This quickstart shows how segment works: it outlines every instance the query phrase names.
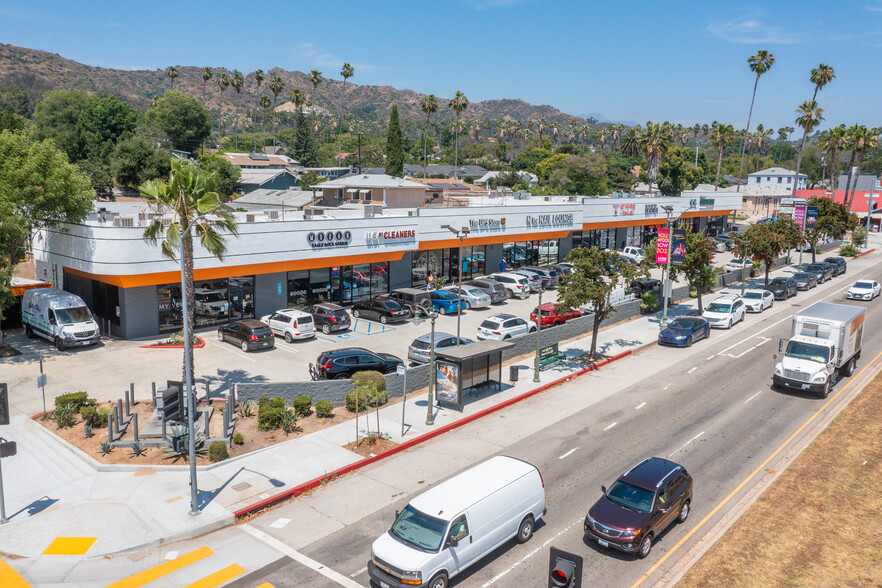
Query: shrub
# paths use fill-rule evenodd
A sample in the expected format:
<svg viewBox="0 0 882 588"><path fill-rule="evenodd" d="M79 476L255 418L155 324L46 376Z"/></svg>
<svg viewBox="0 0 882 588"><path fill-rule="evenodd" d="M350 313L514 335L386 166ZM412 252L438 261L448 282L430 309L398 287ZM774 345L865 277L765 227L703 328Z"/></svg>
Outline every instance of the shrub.
<svg viewBox="0 0 882 588"><path fill-rule="evenodd" d="M852 244L857 247L861 247L866 243L867 239L867 229L862 226L855 229L852 233Z"/></svg>
<svg viewBox="0 0 882 588"><path fill-rule="evenodd" d="M145 455L147 449L139 442L134 442L130 448L130 457L137 457Z"/></svg>
<svg viewBox="0 0 882 588"><path fill-rule="evenodd" d="M107 425L107 415L111 413L112 409L107 406L86 405L80 409L80 413L85 423L93 428L99 428Z"/></svg>
<svg viewBox="0 0 882 588"><path fill-rule="evenodd" d="M853 245L849 244L845 244L840 247L839 251L839 255L845 257L854 257L858 255L858 251Z"/></svg>
<svg viewBox="0 0 882 588"><path fill-rule="evenodd" d="M253 416L254 412L254 403L249 401L245 401L239 405L238 413L241 417L245 418Z"/></svg>
<svg viewBox="0 0 882 588"><path fill-rule="evenodd" d="M354 387L363 387L373 384L378 391L385 392L386 388L386 380L385 375L377 371L361 371L363 372L358 372L352 376L352 382Z"/></svg>
<svg viewBox="0 0 882 588"><path fill-rule="evenodd" d="M92 427L88 424L85 424L83 429L84 433L85 438L91 438L93 435Z"/></svg>
<svg viewBox="0 0 882 588"><path fill-rule="evenodd" d="M257 425L260 430L274 430L280 427L283 413L287 412L287 408L283 407L282 408L269 406L268 405L259 408L258 412Z"/></svg>
<svg viewBox="0 0 882 588"><path fill-rule="evenodd" d="M660 304L659 298L653 292L645 292L641 298L640 309L642 313L652 313L658 311Z"/></svg>
<svg viewBox="0 0 882 588"><path fill-rule="evenodd" d="M244 444L244 440L241 434L242 433L237 432L233 435L232 439L232 443L238 445L242 445Z"/></svg>
<svg viewBox="0 0 882 588"><path fill-rule="evenodd" d="M110 453L114 450L114 446L108 441L105 441L100 443L99 447L99 451L102 455L106 455Z"/></svg>
<svg viewBox="0 0 882 588"><path fill-rule="evenodd" d="M270 407L273 408L285 408L286 404L283 398L276 397L272 398L266 397L261 397L258 402L258 408Z"/></svg>
<svg viewBox="0 0 882 588"><path fill-rule="evenodd" d="M217 462L225 460L229 458L229 455L226 444L222 441L213 441L209 447L209 457L213 462Z"/></svg>
<svg viewBox="0 0 882 588"><path fill-rule="evenodd" d="M355 396L355 391L350 391L345 395L346 405L347 409L351 412L361 412L378 405L384 405L388 400L385 390L379 391L371 386L362 386L358 388L358 407L356 407Z"/></svg>
<svg viewBox="0 0 882 588"><path fill-rule="evenodd" d="M53 415L53 419L58 427L61 429L73 426L77 420L77 412L75 403L71 402L60 405L57 405Z"/></svg>
<svg viewBox="0 0 882 588"><path fill-rule="evenodd" d="M287 434L294 432L297 428L297 423L300 417L297 413L286 409L283 409L280 420L280 428Z"/></svg>
<svg viewBox="0 0 882 588"><path fill-rule="evenodd" d="M333 411L335 407L333 403L329 401L323 400L319 400L315 405L316 415L320 418L328 418L333 415Z"/></svg>
<svg viewBox="0 0 882 588"><path fill-rule="evenodd" d="M295 413L298 417L306 417L310 412L313 398L305 395L299 395L293 399L292 403Z"/></svg>
<svg viewBox="0 0 882 588"><path fill-rule="evenodd" d="M84 391L80 391L78 392L65 394L58 396L55 400L55 406L58 407L65 404L73 404L74 408L74 412L79 412L82 407L96 405L96 400L88 398L88 393Z"/></svg>

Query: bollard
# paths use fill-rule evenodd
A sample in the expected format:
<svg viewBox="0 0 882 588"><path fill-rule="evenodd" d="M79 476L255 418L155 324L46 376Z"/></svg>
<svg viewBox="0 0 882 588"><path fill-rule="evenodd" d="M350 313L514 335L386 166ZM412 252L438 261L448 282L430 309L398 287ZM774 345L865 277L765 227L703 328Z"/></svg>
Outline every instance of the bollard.
<svg viewBox="0 0 882 588"><path fill-rule="evenodd" d="M155 409L156 401L156 383L152 381L151 385L152 389L151 388L151 393L152 403Z"/></svg>
<svg viewBox="0 0 882 588"><path fill-rule="evenodd" d="M136 405L134 392L134 383L130 383L130 391L129 389L130 395L130 407L132 407Z"/></svg>
<svg viewBox="0 0 882 588"><path fill-rule="evenodd" d="M206 400L208 406L211 406L211 400L210 382L206 380L205 384L205 388Z"/></svg>
<svg viewBox="0 0 882 588"><path fill-rule="evenodd" d="M206 409L203 414L204 414L204 428L206 437L209 437L209 432L210 434L209 427L210 411L207 407Z"/></svg>
<svg viewBox="0 0 882 588"><path fill-rule="evenodd" d="M163 419L162 426L162 436L163 440L167 440L167 422Z"/></svg>
<svg viewBox="0 0 882 588"><path fill-rule="evenodd" d="M230 408L229 404L226 404L222 413L223 419L223 436L225 439L228 435L228 433L230 426Z"/></svg>
<svg viewBox="0 0 882 588"><path fill-rule="evenodd" d="M233 385L232 390L232 406L235 408L237 404L238 394L238 383L237 383Z"/></svg>
<svg viewBox="0 0 882 588"><path fill-rule="evenodd" d="M138 427L138 417L137 413L135 413L131 416L133 416L133 439L136 444L139 440Z"/></svg>
<svg viewBox="0 0 882 588"><path fill-rule="evenodd" d="M122 429L122 400L118 399L117 405L115 406L116 422L116 426L118 431Z"/></svg>
<svg viewBox="0 0 882 588"><path fill-rule="evenodd" d="M113 413L108 413L107 418L108 416L108 438L110 442L114 442L113 435Z"/></svg>

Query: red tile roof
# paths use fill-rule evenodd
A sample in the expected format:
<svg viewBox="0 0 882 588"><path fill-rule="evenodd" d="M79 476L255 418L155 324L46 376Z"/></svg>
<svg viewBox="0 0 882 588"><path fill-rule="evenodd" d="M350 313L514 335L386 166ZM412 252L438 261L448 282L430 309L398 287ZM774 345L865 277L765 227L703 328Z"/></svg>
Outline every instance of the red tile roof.
<svg viewBox="0 0 882 588"><path fill-rule="evenodd" d="M869 192L862 190L856 190L851 205L851 211L857 213L866 213L868 208ZM831 197L831 192L827 190L796 190L796 197L798 198ZM846 197L846 191L837 190L833 195L834 201L840 204L844 204ZM882 193L875 193L873 197L874 202L882 208Z"/></svg>

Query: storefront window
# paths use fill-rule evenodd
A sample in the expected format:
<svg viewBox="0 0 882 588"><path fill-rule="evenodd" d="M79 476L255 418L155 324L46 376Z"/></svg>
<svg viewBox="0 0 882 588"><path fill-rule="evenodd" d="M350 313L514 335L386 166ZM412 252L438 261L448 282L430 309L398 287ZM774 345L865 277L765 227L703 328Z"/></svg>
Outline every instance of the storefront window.
<svg viewBox="0 0 882 588"><path fill-rule="evenodd" d="M433 250L427 252L427 271L437 277L443 275L443 262L444 250Z"/></svg>
<svg viewBox="0 0 882 588"><path fill-rule="evenodd" d="M250 318L254 318L254 276L230 277L228 283L228 299L230 316L230 320L237 320Z"/></svg>
<svg viewBox="0 0 882 588"><path fill-rule="evenodd" d="M287 298L289 307L304 305L308 303L309 289L309 270L300 270L296 271L288 272L287 278L288 290Z"/></svg>
<svg viewBox="0 0 882 588"><path fill-rule="evenodd" d="M467 248L464 253L467 266L467 270L463 277L466 278L471 278L480 275L484 275L485 271L485 246L476 246Z"/></svg>
<svg viewBox="0 0 882 588"><path fill-rule="evenodd" d="M418 251L413 253L412 260L412 279L411 283L412 287L422 287L426 286L427 276L427 272L428 252L424 251Z"/></svg>
<svg viewBox="0 0 882 588"><path fill-rule="evenodd" d="M376 297L389 293L389 266L388 262L371 264L371 296Z"/></svg>
<svg viewBox="0 0 882 588"><path fill-rule="evenodd" d="M309 299L310 303L327 302L331 300L331 292L330 271L327 267L320 269L313 269L309 271Z"/></svg>
<svg viewBox="0 0 882 588"><path fill-rule="evenodd" d="M229 322L230 314L230 306L227 294L227 279L210 281L196 281L194 306L195 312L195 327L205 327Z"/></svg>
<svg viewBox="0 0 882 588"><path fill-rule="evenodd" d="M539 265L546 265L558 262L559 248L559 242L556 238L552 240L540 241L539 240L537 249L539 258Z"/></svg>
<svg viewBox="0 0 882 588"><path fill-rule="evenodd" d="M165 332L177 331L183 329L183 309L181 297L181 290L179 284L157 286L158 296L159 332Z"/></svg>
<svg viewBox="0 0 882 588"><path fill-rule="evenodd" d="M359 302L367 299L371 296L370 291L371 281L370 277L371 273L371 268L370 264L361 264L352 267L351 273L352 285L352 302Z"/></svg>

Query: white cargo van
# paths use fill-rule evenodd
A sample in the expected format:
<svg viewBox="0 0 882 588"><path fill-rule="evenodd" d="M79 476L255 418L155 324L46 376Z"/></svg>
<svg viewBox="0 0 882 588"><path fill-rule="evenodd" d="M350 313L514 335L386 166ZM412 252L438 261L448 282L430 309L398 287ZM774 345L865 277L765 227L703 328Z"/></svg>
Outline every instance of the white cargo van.
<svg viewBox="0 0 882 588"><path fill-rule="evenodd" d="M525 461L505 456L497 456L450 479L414 498L397 516L392 528L373 543L368 570L371 579L382 588L404 588L409 587L446 588L449 580L511 538L523 543L530 539L536 522L546 513L544 483L538 469Z"/></svg>
<svg viewBox="0 0 882 588"><path fill-rule="evenodd" d="M27 336L31 338L39 336L53 342L58 350L63 350L69 347L98 344L100 337L99 328L83 300L74 294L55 288L39 288L25 291L22 302L22 320L25 326Z"/></svg>

